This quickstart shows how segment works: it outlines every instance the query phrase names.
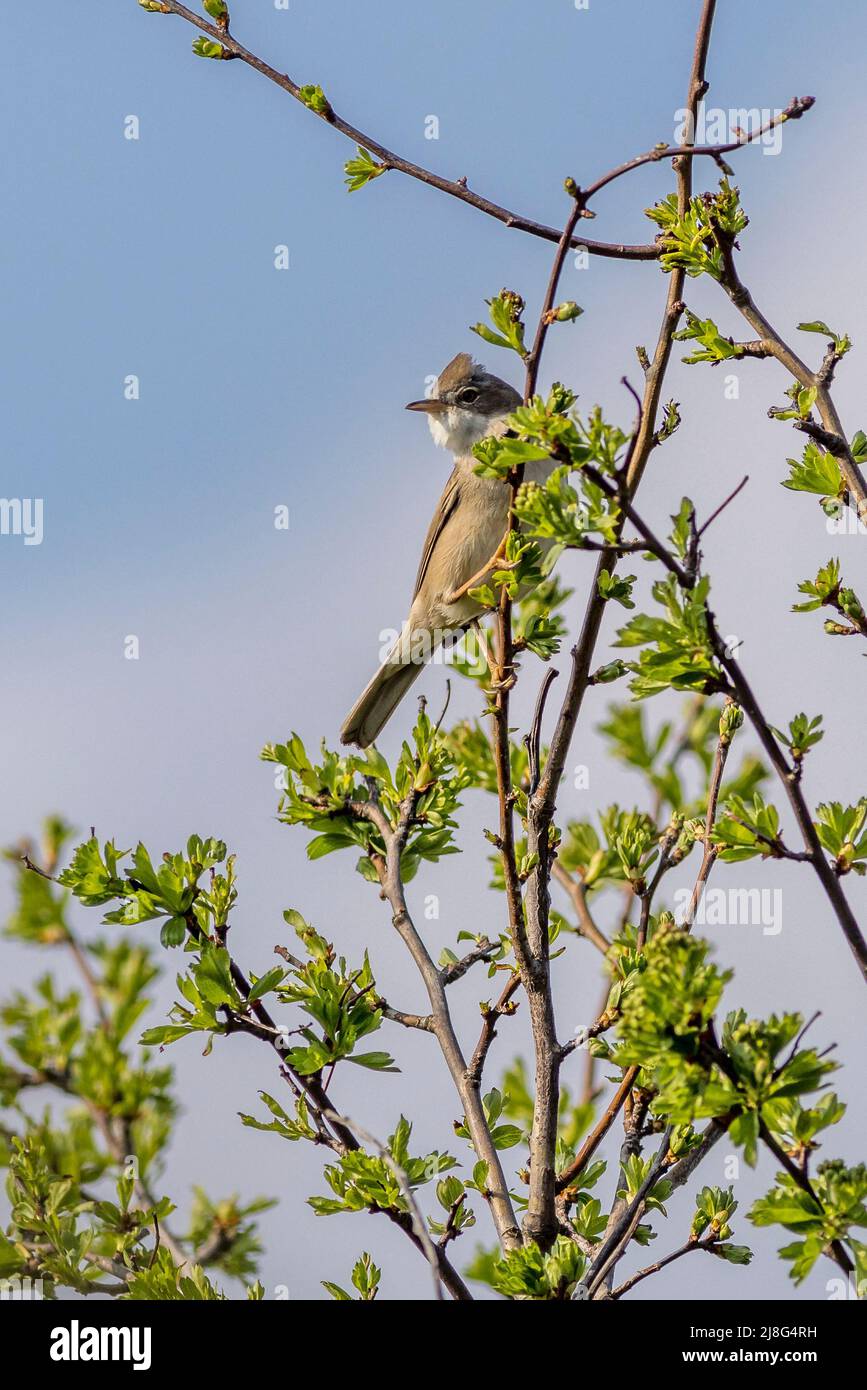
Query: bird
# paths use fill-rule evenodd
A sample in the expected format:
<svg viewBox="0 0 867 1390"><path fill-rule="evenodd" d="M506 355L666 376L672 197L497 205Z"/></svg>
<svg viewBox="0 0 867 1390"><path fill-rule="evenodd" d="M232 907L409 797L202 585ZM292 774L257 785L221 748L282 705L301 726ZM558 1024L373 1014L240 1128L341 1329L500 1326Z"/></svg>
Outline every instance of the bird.
<svg viewBox="0 0 867 1390"><path fill-rule="evenodd" d="M435 511L424 542L409 613L396 642L344 721L340 735L342 743L364 749L373 743L442 640L467 628L484 610L466 591L482 583L498 553L502 551L509 528L510 486L497 478L478 476L472 446L487 436L502 436L508 429L507 419L523 399L509 383L490 373L464 351L449 362L436 380L428 398L410 402L405 409L425 413L435 443L454 454L454 466ZM525 466L526 481L543 481L554 465L547 460Z"/></svg>

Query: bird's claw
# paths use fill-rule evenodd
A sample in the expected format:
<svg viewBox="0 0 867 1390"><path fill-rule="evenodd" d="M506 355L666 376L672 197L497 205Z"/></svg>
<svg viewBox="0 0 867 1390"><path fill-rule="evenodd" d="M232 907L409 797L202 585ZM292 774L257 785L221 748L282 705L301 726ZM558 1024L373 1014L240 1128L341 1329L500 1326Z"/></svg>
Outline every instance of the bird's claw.
<svg viewBox="0 0 867 1390"><path fill-rule="evenodd" d="M517 680L517 674L514 668L510 668L506 674L498 680L492 677L489 689L492 694L506 693L513 688Z"/></svg>

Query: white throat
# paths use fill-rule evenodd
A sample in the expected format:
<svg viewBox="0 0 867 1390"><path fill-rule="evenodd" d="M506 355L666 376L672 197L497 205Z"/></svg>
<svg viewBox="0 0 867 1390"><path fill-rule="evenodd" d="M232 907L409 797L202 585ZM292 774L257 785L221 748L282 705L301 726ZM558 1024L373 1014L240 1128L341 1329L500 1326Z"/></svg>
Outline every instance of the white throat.
<svg viewBox="0 0 867 1390"><path fill-rule="evenodd" d="M500 432L497 428L503 417L487 417L475 412L451 406L446 412L428 415L429 428L436 444L452 452L457 458L470 455L474 444L491 434Z"/></svg>

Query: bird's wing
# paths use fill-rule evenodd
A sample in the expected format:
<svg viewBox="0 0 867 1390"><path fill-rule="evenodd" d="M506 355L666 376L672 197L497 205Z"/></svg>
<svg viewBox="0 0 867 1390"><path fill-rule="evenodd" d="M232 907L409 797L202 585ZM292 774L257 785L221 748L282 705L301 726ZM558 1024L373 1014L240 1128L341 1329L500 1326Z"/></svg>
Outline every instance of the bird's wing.
<svg viewBox="0 0 867 1390"><path fill-rule="evenodd" d="M413 593L413 602L417 596L427 572L434 549L444 528L459 502L461 477L459 470L455 468L450 477L443 492L427 533Z"/></svg>

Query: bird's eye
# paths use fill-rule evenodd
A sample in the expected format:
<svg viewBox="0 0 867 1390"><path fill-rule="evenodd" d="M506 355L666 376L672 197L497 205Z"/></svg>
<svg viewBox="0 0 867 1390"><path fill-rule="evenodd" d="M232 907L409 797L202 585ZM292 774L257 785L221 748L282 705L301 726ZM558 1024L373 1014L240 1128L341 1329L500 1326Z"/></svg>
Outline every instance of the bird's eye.
<svg viewBox="0 0 867 1390"><path fill-rule="evenodd" d="M472 385L461 390L458 395L458 399L461 404L469 405L475 403L479 395L479 390Z"/></svg>

